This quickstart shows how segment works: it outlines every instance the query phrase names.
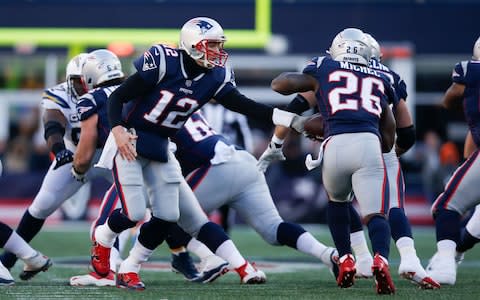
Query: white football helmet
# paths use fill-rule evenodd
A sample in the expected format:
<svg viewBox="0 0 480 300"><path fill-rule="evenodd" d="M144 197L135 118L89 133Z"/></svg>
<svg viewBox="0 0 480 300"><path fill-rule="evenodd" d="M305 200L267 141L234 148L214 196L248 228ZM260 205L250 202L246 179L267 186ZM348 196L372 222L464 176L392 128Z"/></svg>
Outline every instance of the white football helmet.
<svg viewBox="0 0 480 300"><path fill-rule="evenodd" d="M116 55L112 52L108 50L104 49L101 49L90 52L88 55L82 69L82 73L89 90L99 86L104 82L116 79L122 78L125 76L122 70L121 62Z"/></svg>
<svg viewBox="0 0 480 300"><path fill-rule="evenodd" d="M480 36L475 43L474 45L473 52L473 59L476 60L480 60Z"/></svg>
<svg viewBox="0 0 480 300"><path fill-rule="evenodd" d="M80 53L72 58L68 63L66 69L66 79L68 88L68 92L74 97L71 97L75 100L77 99L88 91L88 89L83 78L82 69L83 65L86 61L87 53Z"/></svg>
<svg viewBox="0 0 480 300"><path fill-rule="evenodd" d="M368 65L371 58L371 51L369 45L368 40L364 33L360 29L354 28L347 28L342 31L336 35L332 42L331 46L328 52L334 60L348 62L357 64Z"/></svg>
<svg viewBox="0 0 480 300"><path fill-rule="evenodd" d="M373 58L379 61L381 61L383 55L381 51L381 48L379 44L375 38L373 38L373 36L367 33L364 33L368 40L371 52L371 58Z"/></svg>
<svg viewBox="0 0 480 300"><path fill-rule="evenodd" d="M186 22L183 26L180 33L180 43L179 48L184 50L190 57L206 68L212 68L216 66L224 66L227 60L228 56L227 52L223 50L223 45L226 40L223 29L217 21L207 17L197 17ZM213 43L219 43L217 48L209 47L209 43Z"/></svg>

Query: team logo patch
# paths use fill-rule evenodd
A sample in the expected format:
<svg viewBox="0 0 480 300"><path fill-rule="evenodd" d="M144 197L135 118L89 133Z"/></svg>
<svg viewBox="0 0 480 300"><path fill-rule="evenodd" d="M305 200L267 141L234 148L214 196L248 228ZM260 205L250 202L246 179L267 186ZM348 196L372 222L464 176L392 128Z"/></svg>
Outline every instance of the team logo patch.
<svg viewBox="0 0 480 300"><path fill-rule="evenodd" d="M195 20L195 25L197 25L200 29L202 34L204 34L213 27L213 25L204 20L197 20L196 22Z"/></svg>
<svg viewBox="0 0 480 300"><path fill-rule="evenodd" d="M86 112L87 112L92 109L93 109L93 106L87 106L89 107L81 106L79 107L77 107L77 112L80 116L81 115Z"/></svg>
<svg viewBox="0 0 480 300"><path fill-rule="evenodd" d="M148 51L147 50L144 54L144 59L143 64L142 71L146 71L151 70L157 68L153 55Z"/></svg>

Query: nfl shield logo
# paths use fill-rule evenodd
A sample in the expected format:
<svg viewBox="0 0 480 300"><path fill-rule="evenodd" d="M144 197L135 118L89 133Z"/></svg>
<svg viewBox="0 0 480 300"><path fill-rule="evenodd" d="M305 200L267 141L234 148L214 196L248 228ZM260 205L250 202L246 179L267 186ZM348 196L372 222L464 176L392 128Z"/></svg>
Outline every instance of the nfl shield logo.
<svg viewBox="0 0 480 300"><path fill-rule="evenodd" d="M187 86L185 87L190 87L192 85L192 81L190 80L186 80L185 85Z"/></svg>

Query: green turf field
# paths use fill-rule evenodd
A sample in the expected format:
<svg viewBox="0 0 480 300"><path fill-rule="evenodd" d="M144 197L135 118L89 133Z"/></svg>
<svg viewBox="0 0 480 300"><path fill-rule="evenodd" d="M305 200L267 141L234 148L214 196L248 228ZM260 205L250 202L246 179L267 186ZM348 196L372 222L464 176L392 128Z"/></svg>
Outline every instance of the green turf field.
<svg viewBox="0 0 480 300"><path fill-rule="evenodd" d="M40 274L29 282L22 282L18 279L14 287L0 288L0 299L185 299L333 299L337 300L379 298L375 293L373 280L358 280L352 288L346 289L338 288L328 270L314 259L288 248L271 246L262 241L252 230L242 227L237 227L232 231L231 236L243 254L252 261L257 261L268 276L266 285L247 286L239 284L239 277L233 272L228 273L211 284L195 284L187 282L179 275L165 270L170 255L164 245L155 253L154 262L158 265L163 265L163 271L143 270L141 275L147 289L142 292L134 292L111 288L78 288L68 286L68 277L86 272L89 249L88 225L69 225L47 229L34 240L33 245L38 249L53 258L54 264L48 272ZM459 268L456 287L446 286L439 290L431 291L420 290L410 283L397 277L398 255L396 248L392 247L390 262L394 280L397 288L396 299L480 299L480 251L474 249L468 253L464 262ZM414 234L419 255L425 265L435 249L434 234L433 228L414 228ZM328 244L332 245L327 228L318 226L307 227L316 237ZM18 278L20 263L12 271L13 277ZM269 268L273 266L280 266L283 268ZM290 268L296 261L295 268Z"/></svg>

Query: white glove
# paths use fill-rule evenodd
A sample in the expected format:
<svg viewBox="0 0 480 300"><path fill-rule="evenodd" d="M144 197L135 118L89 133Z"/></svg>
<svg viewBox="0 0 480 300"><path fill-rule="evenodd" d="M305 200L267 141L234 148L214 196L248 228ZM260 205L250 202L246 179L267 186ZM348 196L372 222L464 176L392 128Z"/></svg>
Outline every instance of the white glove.
<svg viewBox="0 0 480 300"><path fill-rule="evenodd" d="M86 173L80 173L75 170L74 166L72 166L71 171L72 176L78 181L84 183L86 182Z"/></svg>
<svg viewBox="0 0 480 300"><path fill-rule="evenodd" d="M264 152L261 156L258 161L257 166L261 172L265 172L268 167L272 162L277 161L281 161L286 160L286 158L283 153L281 145L278 148L277 144L272 141Z"/></svg>

